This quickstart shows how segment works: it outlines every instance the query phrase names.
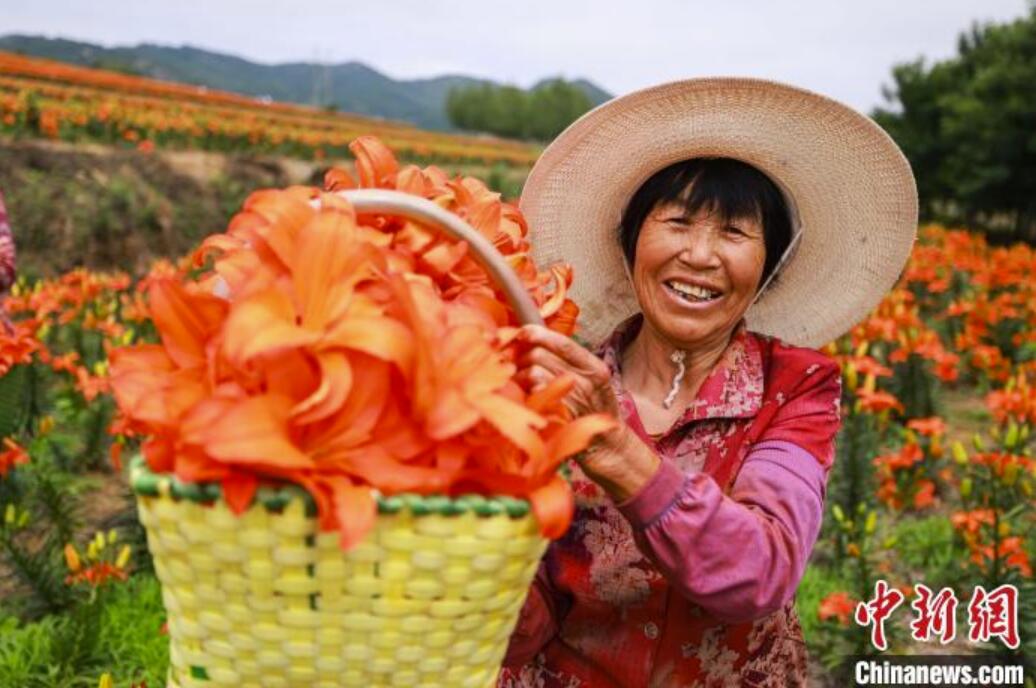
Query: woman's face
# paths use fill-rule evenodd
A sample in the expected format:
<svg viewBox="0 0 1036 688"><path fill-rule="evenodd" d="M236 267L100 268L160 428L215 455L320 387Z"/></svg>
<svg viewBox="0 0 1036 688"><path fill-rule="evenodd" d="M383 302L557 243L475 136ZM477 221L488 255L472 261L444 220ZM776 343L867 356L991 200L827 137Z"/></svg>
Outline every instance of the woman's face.
<svg viewBox="0 0 1036 688"><path fill-rule="evenodd" d="M655 330L676 347L690 350L711 345L722 346L753 301L762 273L765 257L763 227L755 218L728 219L724 222L715 214L703 210L691 217L679 202L657 205L644 221L637 241L633 275L634 289L645 317Z"/></svg>

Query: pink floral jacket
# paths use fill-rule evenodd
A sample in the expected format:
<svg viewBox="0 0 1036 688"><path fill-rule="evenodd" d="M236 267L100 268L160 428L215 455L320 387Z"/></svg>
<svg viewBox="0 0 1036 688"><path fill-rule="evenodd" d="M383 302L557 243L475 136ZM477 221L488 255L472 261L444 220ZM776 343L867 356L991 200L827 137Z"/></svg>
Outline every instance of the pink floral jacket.
<svg viewBox="0 0 1036 688"><path fill-rule="evenodd" d="M622 387L619 353L640 328L640 315L621 326L599 352L613 370L613 383L626 423L664 459L659 471L637 495L618 505L571 463L577 510L571 530L549 547L523 610L498 682L499 688L617 688L805 685L806 651L792 601L820 527L827 475L833 460L835 435L839 426L840 372L835 362L815 350L794 347L740 328L680 420L665 434L651 438L644 429L631 396Z"/></svg>

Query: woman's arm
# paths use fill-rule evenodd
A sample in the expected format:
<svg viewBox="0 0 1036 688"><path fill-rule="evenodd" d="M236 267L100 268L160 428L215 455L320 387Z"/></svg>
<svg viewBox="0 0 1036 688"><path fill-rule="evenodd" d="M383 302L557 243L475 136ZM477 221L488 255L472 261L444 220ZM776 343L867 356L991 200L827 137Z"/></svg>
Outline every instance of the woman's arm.
<svg viewBox="0 0 1036 688"><path fill-rule="evenodd" d="M783 606L794 594L819 531L822 515L827 473L826 463L839 425L832 421L832 410L840 394L840 373L832 362L807 375L792 397L783 405L746 458L728 496L705 474L685 475L674 464L664 461L652 478L633 496L617 504L632 525L637 544L675 588L718 619L731 623L759 618ZM796 428L809 431L812 454L795 442Z"/></svg>
<svg viewBox="0 0 1036 688"><path fill-rule="evenodd" d="M837 403L840 396L840 371L834 361L819 359L798 378L745 460L728 497L707 474L686 476L670 462L664 462L626 425L603 435L579 461L585 473L610 495L631 523L638 546L677 590L721 620L734 622L763 617L793 597L820 527L827 474L838 426ZM534 384L544 384L556 375L573 375L576 384L565 402L576 416L604 410L618 416L615 399L610 394L609 371L602 361L564 337L537 326L525 326L521 334L534 348L520 360L521 374Z"/></svg>
<svg viewBox="0 0 1036 688"><path fill-rule="evenodd" d="M704 474L686 475L666 461L651 482L633 498L618 505L631 524L638 545L677 590L721 621L732 623L760 618L782 607L794 594L819 531L822 515L825 477L823 468L813 457L794 444L778 441L758 444L745 461L729 496L724 495L712 478Z"/></svg>

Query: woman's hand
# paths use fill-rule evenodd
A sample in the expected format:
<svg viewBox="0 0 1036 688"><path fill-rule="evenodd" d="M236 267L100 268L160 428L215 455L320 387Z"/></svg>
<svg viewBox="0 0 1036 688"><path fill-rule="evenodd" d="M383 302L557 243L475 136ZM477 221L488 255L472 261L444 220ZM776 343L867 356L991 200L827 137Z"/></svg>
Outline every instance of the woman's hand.
<svg viewBox="0 0 1036 688"><path fill-rule="evenodd" d="M517 360L518 368L517 379L527 385L532 392L541 388L558 376L568 375L575 383L563 402L575 417L596 413L607 413L619 419L618 404L610 382L611 371L603 361L568 337L540 325L525 325L521 329L518 339L528 345L527 349Z"/></svg>
<svg viewBox="0 0 1036 688"><path fill-rule="evenodd" d="M604 488L616 502L623 502L638 492L657 471L660 461L653 451L641 442L623 422L611 383L611 371L603 361L566 336L539 325L525 325L518 338L530 346L518 359L518 379L528 384L531 391L540 388L558 376L567 375L575 381L564 402L575 417L595 413L607 413L620 421L617 428L599 436L578 460L586 475Z"/></svg>

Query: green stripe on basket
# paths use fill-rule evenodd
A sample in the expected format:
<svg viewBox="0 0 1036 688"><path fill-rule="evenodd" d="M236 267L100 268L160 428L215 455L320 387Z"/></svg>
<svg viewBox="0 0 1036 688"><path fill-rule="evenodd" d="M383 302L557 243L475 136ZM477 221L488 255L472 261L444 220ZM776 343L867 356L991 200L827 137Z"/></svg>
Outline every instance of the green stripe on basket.
<svg viewBox="0 0 1036 688"><path fill-rule="evenodd" d="M455 516L468 512L484 517L505 514L514 519L522 518L529 514L532 505L526 500L505 495L487 497L479 494L466 494L453 498L443 495L422 495L414 493L401 493L392 496L377 495L378 512L382 514L394 514L406 509L416 516L430 515ZM130 483L135 493L144 496L157 496L166 492L174 499L182 499L198 503L212 503L222 498L222 489L218 483L191 483L182 481L172 475L155 473L150 470L142 456L138 455L131 460ZM262 486L257 491L252 503L258 502L270 511L281 511L294 499L302 499L308 515L316 516L316 503L308 492L299 486L290 484L279 487Z"/></svg>

